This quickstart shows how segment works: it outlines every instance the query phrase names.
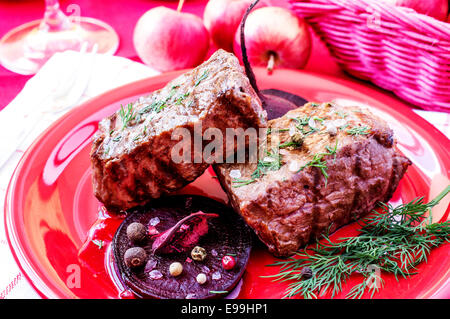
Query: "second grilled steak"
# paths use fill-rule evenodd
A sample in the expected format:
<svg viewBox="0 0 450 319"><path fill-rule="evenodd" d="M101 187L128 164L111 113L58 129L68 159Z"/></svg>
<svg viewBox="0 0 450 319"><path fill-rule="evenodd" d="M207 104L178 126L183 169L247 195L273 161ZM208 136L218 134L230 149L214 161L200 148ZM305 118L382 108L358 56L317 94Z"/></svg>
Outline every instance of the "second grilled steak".
<svg viewBox="0 0 450 319"><path fill-rule="evenodd" d="M207 62L171 81L166 87L122 108L112 115L99 123L99 129L94 137L91 157L94 193L107 209L114 211L123 210L146 203L152 198L157 198L164 194L169 194L181 188L202 174L209 164L203 160L194 162L195 150L191 152L191 160L179 163L172 161L172 148L180 142L182 135L175 138L172 135L177 128L185 128L194 135L194 126L201 124L202 133L208 128L217 128L222 131L224 137L226 128L257 128L266 126L266 115L262 108L260 100L252 88L236 57L220 49Z"/></svg>
<svg viewBox="0 0 450 319"><path fill-rule="evenodd" d="M309 103L303 107L289 112L283 117L269 121L267 140L267 146L258 163L232 164L214 165L215 171L234 208L255 231L272 253L278 256L289 256L303 246L327 231L333 232L339 227L359 218L373 209L379 201L386 201L390 199L411 162L396 150L392 131L385 122L367 111L356 107L342 107L327 103L321 104Z"/></svg>

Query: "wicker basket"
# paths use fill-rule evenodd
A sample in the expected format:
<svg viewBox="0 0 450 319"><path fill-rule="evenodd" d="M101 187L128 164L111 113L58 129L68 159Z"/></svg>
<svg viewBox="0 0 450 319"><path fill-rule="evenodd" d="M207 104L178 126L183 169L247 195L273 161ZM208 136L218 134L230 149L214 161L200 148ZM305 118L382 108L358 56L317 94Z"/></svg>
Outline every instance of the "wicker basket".
<svg viewBox="0 0 450 319"><path fill-rule="evenodd" d="M290 0L292 10L299 16L305 19L325 42L341 67L349 73L359 78L370 81L382 88L392 91L398 96L411 103L428 110L432 110L450 112L450 23L443 22L422 14L418 14L412 9L393 6L378 0L310 0L300 1Z"/></svg>

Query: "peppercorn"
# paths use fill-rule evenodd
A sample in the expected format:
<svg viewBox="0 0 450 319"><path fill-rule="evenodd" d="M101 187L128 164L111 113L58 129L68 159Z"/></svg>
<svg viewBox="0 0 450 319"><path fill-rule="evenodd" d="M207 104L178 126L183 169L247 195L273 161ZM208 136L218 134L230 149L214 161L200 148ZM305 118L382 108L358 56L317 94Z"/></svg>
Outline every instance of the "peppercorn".
<svg viewBox="0 0 450 319"><path fill-rule="evenodd" d="M137 222L132 222L134 223L129 224L126 230L127 236L132 242L140 242L144 240L145 239L147 235L147 231L146 227L142 224Z"/></svg>
<svg viewBox="0 0 450 319"><path fill-rule="evenodd" d="M191 256L193 260L199 261L203 261L206 258L207 254L205 249L199 246L195 246L192 250L191 252Z"/></svg>
<svg viewBox="0 0 450 319"><path fill-rule="evenodd" d="M181 274L183 270L183 267L181 263L177 262L173 262L169 267L169 271L170 275L175 276L177 276Z"/></svg>
<svg viewBox="0 0 450 319"><path fill-rule="evenodd" d="M335 125L331 124L327 126L326 131L330 134L328 135L333 136L337 135L337 127Z"/></svg>
<svg viewBox="0 0 450 319"><path fill-rule="evenodd" d="M302 133L301 133L298 132L293 135L292 135L291 140L294 144L295 143L298 147L302 145L304 140L304 137Z"/></svg>
<svg viewBox="0 0 450 319"><path fill-rule="evenodd" d="M196 279L197 283L199 283L201 285L205 283L206 283L207 279L206 275L203 273L201 273L197 275Z"/></svg>
<svg viewBox="0 0 450 319"><path fill-rule="evenodd" d="M236 261L234 257L229 255L225 255L222 259L222 267L227 270L230 270L234 268L236 264Z"/></svg>
<svg viewBox="0 0 450 319"><path fill-rule="evenodd" d="M307 279L311 278L313 274L312 270L308 267L303 267L301 273L302 278Z"/></svg>
<svg viewBox="0 0 450 319"><path fill-rule="evenodd" d="M136 268L141 266L144 265L145 261L146 261L147 255L145 251L142 247L132 247L127 250L124 255L124 260L126 265L130 268Z"/></svg>

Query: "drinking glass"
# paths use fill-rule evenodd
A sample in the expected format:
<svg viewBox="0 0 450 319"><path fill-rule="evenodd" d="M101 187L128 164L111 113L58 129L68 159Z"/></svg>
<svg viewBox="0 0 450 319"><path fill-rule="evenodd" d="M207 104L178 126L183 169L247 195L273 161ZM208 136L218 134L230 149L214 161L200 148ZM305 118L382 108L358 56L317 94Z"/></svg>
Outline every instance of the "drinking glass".
<svg viewBox="0 0 450 319"><path fill-rule="evenodd" d="M88 52L95 45L98 53L115 54L119 44L119 37L112 27L105 23L96 19L80 16L80 9L78 5L72 4L66 8L74 13L69 16L65 15L61 10L58 0L45 0L45 13L43 19L32 21L11 30L0 39L0 63L6 68L14 72L22 74L35 74L40 68L54 53L69 50L80 50L87 47Z"/></svg>

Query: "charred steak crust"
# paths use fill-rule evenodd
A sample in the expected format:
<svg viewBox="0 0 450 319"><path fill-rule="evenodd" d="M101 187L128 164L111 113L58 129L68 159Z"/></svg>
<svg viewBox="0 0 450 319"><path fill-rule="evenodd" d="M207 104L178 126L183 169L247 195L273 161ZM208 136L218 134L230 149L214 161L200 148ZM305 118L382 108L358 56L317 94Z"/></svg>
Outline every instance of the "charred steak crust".
<svg viewBox="0 0 450 319"><path fill-rule="evenodd" d="M223 164L214 166L220 182L227 194L233 207L244 219L275 256L288 256L328 230L332 232L344 225L359 218L373 209L379 201L386 201L390 199L411 162L396 150L392 131L383 120L376 117L368 111L357 108L343 107L327 103L321 104L309 103L303 107L289 112L283 117L269 121L268 145L283 145L299 127L305 132L311 128L305 122L299 123L300 119L314 118L317 131L303 135L303 143L301 147L287 147L279 149L282 163L280 170L266 172L263 176L245 185L236 183L229 172L239 170L241 176L239 180L250 180L256 164ZM325 153L321 160L326 162L326 177L319 167L310 165L316 154ZM283 131L278 136L272 136L276 130ZM337 131L328 128L337 123Z"/></svg>
<svg viewBox="0 0 450 319"><path fill-rule="evenodd" d="M266 127L266 114L262 108L260 100L252 88L239 63L235 56L219 49L208 61L168 83L165 87L122 108L99 123L99 129L93 139L91 158L94 195L111 211L124 210L147 203L150 199L174 192L192 181L202 174L209 164L204 161L194 162L194 150L191 146L191 162L176 164L171 157L171 150L182 138L172 139L172 133L178 128L187 128L191 133L193 146L194 126L201 124L202 133L208 128L219 128L225 137L226 128Z"/></svg>

